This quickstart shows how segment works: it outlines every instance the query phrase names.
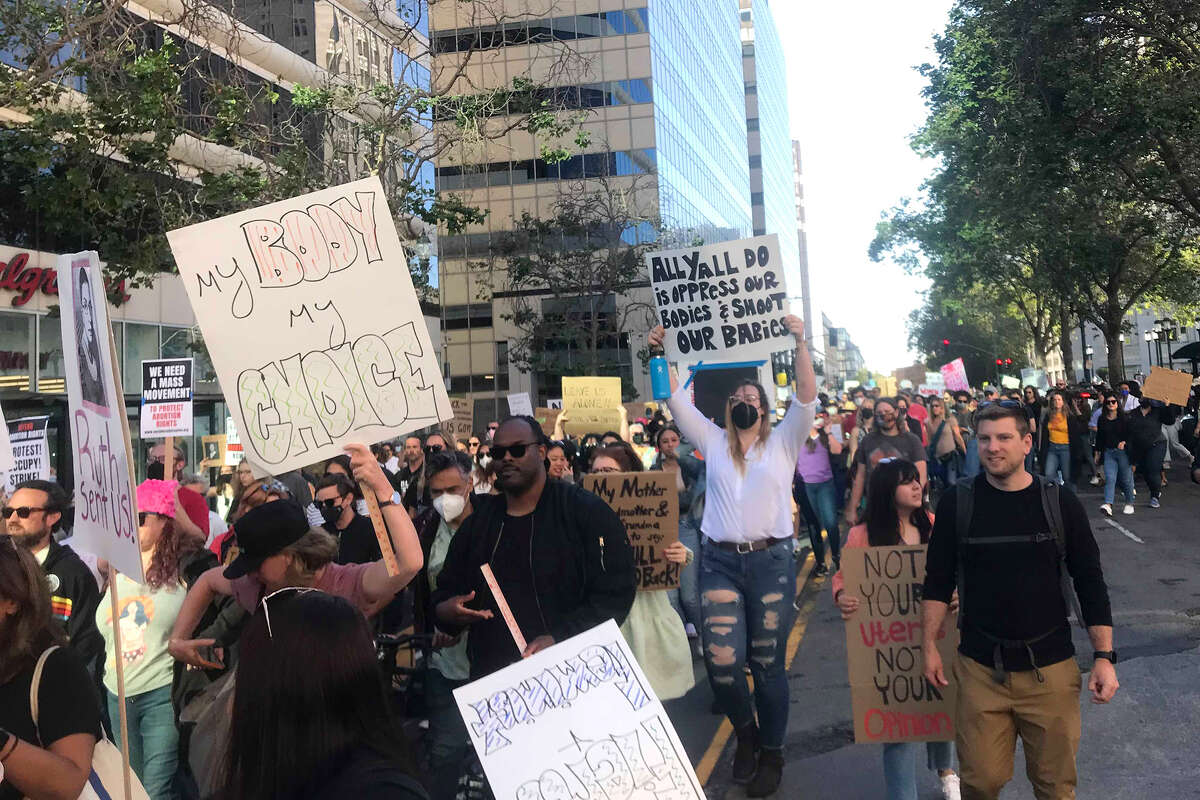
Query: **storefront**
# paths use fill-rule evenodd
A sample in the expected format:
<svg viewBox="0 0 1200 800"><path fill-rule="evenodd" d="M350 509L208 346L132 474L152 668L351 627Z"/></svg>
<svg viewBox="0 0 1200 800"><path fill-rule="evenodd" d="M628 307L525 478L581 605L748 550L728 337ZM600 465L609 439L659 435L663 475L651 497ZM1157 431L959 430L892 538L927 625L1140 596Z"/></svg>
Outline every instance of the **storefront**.
<svg viewBox="0 0 1200 800"><path fill-rule="evenodd" d="M57 306L56 255L0 245L0 400L6 420L35 415L50 415L49 441L52 464L59 481L69 489L73 481L62 346ZM194 358L195 389L194 436L176 440L187 456L188 471L195 470L202 436L225 433L227 408L181 281L177 275L162 274L146 287L119 289L125 300L118 306L109 305L114 343L123 384L138 478L144 477L147 451L151 443L140 441L138 423L142 360L169 357Z"/></svg>

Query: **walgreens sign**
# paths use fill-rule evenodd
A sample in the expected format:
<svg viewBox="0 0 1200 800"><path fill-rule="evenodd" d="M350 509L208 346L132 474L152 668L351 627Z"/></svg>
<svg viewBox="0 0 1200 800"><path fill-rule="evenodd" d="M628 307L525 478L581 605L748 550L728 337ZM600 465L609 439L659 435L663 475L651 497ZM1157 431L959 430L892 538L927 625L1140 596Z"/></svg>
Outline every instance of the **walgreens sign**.
<svg viewBox="0 0 1200 800"><path fill-rule="evenodd" d="M0 261L0 290L15 292L15 296L11 300L11 305L17 307L23 306L29 302L36 293L57 297L59 293L57 282L57 270L52 267L30 266L31 253L19 251L10 257L7 262ZM125 290L125 284L123 280L116 287L124 302L130 299ZM111 295L114 287L106 280L106 285Z"/></svg>

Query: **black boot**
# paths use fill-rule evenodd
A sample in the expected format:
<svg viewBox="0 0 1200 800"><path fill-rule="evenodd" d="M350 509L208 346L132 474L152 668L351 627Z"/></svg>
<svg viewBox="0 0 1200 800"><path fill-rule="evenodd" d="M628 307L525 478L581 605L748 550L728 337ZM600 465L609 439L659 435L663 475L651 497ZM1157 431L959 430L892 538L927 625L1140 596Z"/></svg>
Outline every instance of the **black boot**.
<svg viewBox="0 0 1200 800"><path fill-rule="evenodd" d="M752 798L760 798L767 797L775 793L781 781L784 762L782 750L765 750L760 751L757 770L752 780L746 787L746 796Z"/></svg>
<svg viewBox="0 0 1200 800"><path fill-rule="evenodd" d="M748 784L755 775L758 764L758 733L756 725L750 724L737 731L737 743L735 751L732 772L732 781L739 784Z"/></svg>

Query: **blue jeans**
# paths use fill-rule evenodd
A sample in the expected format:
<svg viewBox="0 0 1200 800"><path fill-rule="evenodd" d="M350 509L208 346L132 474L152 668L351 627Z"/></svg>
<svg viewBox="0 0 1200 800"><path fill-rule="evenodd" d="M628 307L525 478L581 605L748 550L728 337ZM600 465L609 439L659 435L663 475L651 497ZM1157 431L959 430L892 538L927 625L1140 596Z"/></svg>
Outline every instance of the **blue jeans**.
<svg viewBox="0 0 1200 800"><path fill-rule="evenodd" d="M1115 498L1115 491L1119 482L1125 498L1125 503L1132 503L1133 495L1133 478L1128 455L1124 449L1110 448L1104 451L1105 503L1112 505Z"/></svg>
<svg viewBox="0 0 1200 800"><path fill-rule="evenodd" d="M883 760L887 800L918 800L917 782L917 757L922 743L907 742L883 744ZM939 771L952 769L955 747L953 742L926 742L927 768Z"/></svg>
<svg viewBox="0 0 1200 800"><path fill-rule="evenodd" d="M669 601L685 625L690 623L699 631L702 625L699 583L699 571L701 559L700 534L697 524L687 517L679 519L679 540L695 554L691 564L684 565L680 572L680 584L678 588L669 592Z"/></svg>
<svg viewBox="0 0 1200 800"><path fill-rule="evenodd" d="M151 800L174 800L177 796L175 780L178 763L178 734L171 698L171 685L127 697L125 705L130 743L128 748L130 764ZM106 696L114 730L114 742L121 748L118 698L109 691Z"/></svg>
<svg viewBox="0 0 1200 800"><path fill-rule="evenodd" d="M1048 443L1044 468L1044 476L1054 480L1061 471L1062 485L1073 490L1071 478L1071 456L1069 444Z"/></svg>
<svg viewBox="0 0 1200 800"><path fill-rule="evenodd" d="M726 714L736 731L753 724L757 710L760 744L764 749L782 750L787 725L789 702L789 689L785 665L786 643L795 613L796 565L790 540L780 541L763 550L743 554L723 549L705 538L700 575L704 653L709 680L719 708ZM745 674L747 663L754 680L754 706Z"/></svg>
<svg viewBox="0 0 1200 800"><path fill-rule="evenodd" d="M435 800L454 798L461 775L465 773L468 761L473 750L470 738L452 693L468 681L447 680L438 669L429 669L426 674L425 696L429 725L430 796Z"/></svg>
<svg viewBox="0 0 1200 800"><path fill-rule="evenodd" d="M974 478L979 474L981 467L977 438L972 437L966 440L966 453L964 459L964 469L966 477Z"/></svg>
<svg viewBox="0 0 1200 800"><path fill-rule="evenodd" d="M834 479L818 483L804 483L805 493L816 515L819 525L816 530L812 525L809 529L814 558L817 564L824 564L824 549L820 531L823 528L827 536L834 563L840 564L841 545L838 524L836 487Z"/></svg>

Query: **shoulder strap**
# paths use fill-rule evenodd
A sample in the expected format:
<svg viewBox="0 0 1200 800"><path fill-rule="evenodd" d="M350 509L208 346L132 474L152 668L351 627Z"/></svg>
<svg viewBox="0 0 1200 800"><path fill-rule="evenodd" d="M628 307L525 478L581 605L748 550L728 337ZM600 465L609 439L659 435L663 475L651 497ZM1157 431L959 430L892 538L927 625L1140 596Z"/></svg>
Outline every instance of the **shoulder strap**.
<svg viewBox="0 0 1200 800"><path fill-rule="evenodd" d="M37 661L31 682L30 695L30 707L32 720L36 729L38 728L39 706L38 697L41 679L45 664L51 653L58 649L57 645L48 648L40 655ZM40 744L40 730L38 736Z"/></svg>
<svg viewBox="0 0 1200 800"><path fill-rule="evenodd" d="M965 615L965 554L973 512L974 490L974 478L967 478L959 481L955 486L956 517L955 529L957 558L956 569L956 580L959 602L958 626L962 628Z"/></svg>
<svg viewBox="0 0 1200 800"><path fill-rule="evenodd" d="M1085 627L1081 606L1066 564L1067 549L1065 527L1061 506L1061 490L1056 481L1038 478L1041 484L1041 494L1043 510L1055 541L1058 557L1060 586L1068 616L1074 614L1079 625Z"/></svg>

